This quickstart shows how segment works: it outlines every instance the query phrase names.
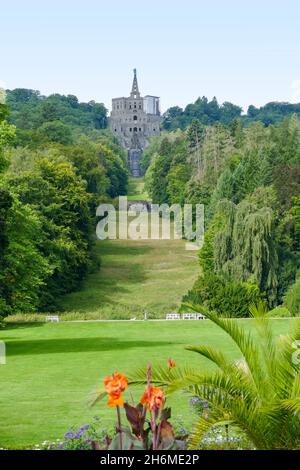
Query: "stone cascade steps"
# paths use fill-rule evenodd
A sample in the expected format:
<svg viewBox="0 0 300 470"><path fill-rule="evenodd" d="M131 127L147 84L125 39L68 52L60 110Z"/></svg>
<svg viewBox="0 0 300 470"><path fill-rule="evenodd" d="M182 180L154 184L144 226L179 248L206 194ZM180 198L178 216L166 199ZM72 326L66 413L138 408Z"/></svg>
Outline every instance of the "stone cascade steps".
<svg viewBox="0 0 300 470"><path fill-rule="evenodd" d="M133 177L140 177L142 176L142 172L140 166L140 161L142 153L142 149L129 149L128 152L128 165L131 173Z"/></svg>

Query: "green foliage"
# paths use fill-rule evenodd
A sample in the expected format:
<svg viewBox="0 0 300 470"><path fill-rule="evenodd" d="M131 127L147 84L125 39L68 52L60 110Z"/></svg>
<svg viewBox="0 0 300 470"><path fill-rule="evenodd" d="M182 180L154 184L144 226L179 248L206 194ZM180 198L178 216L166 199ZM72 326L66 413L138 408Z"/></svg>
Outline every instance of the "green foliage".
<svg viewBox="0 0 300 470"><path fill-rule="evenodd" d="M167 189L168 199L172 204L177 203L183 206L185 202L185 187L188 180L190 176L190 172L186 165L180 163L176 165L172 165L167 177Z"/></svg>
<svg viewBox="0 0 300 470"><path fill-rule="evenodd" d="M94 129L102 129L106 127L107 123L107 111L103 104L95 103L93 100L88 103L80 103L76 96L55 94L47 97L40 95L40 91L19 88L7 91L7 103L10 109L10 121L22 130L37 130L46 123L59 121L66 126L81 129L83 132Z"/></svg>
<svg viewBox="0 0 300 470"><path fill-rule="evenodd" d="M4 102L2 102L1 98L1 87L0 90L0 122L7 120L7 119L9 115L9 111L8 107ZM5 96L4 99L4 101L5 100Z"/></svg>
<svg viewBox="0 0 300 470"><path fill-rule="evenodd" d="M95 450L151 450L155 449L160 450L171 450L186 449L186 444L183 436L176 436L172 425L169 420L171 417L171 410L166 408L156 411L155 423L152 412L148 419L146 409L144 413L143 405L139 403L136 407L126 402L124 405L125 415L129 425L122 425L122 432L113 433L112 435L106 435L102 441L97 440L93 440L92 447ZM154 446L153 442L157 443Z"/></svg>
<svg viewBox="0 0 300 470"><path fill-rule="evenodd" d="M270 305L275 302L277 291L277 256L274 243L274 215L271 209L267 207L259 208L256 205L243 201L237 206L225 201L219 206L219 211L228 215L224 219L221 230L215 234L215 248L214 255L216 272L240 281L255 282L259 287L262 293L266 291Z"/></svg>
<svg viewBox="0 0 300 470"><path fill-rule="evenodd" d="M193 119L187 130L187 138L189 143L189 147L196 150L202 147L205 134L205 129L198 119Z"/></svg>
<svg viewBox="0 0 300 470"><path fill-rule="evenodd" d="M277 248L279 264L278 281L279 287L278 294L278 298L281 303L284 295L291 284L295 281L300 264L300 227L298 222L299 202L299 198L292 198L291 203L291 209L287 208L283 213L277 227L276 234L278 249Z"/></svg>
<svg viewBox="0 0 300 470"><path fill-rule="evenodd" d="M41 228L41 223L37 214L29 205L23 205L7 191L1 189L0 194L1 252L0 294L1 300L0 315L4 316L12 312L29 311L34 311L39 305L39 300L47 278L52 274L52 269L49 261L45 259L39 248L42 239Z"/></svg>
<svg viewBox="0 0 300 470"><path fill-rule="evenodd" d="M186 129L195 118L203 125L213 125L219 122L227 126L233 126L234 129L238 121L244 125L249 125L254 122L262 122L264 126L268 126L272 124L277 124L293 114L300 116L300 105L287 103L273 102L267 104L259 108L252 105L249 106L247 114L242 116L242 108L229 102L225 102L220 106L215 97L209 102L206 97L199 98L193 103L189 104L183 109L177 106L171 107L164 113L163 128L169 131L175 131L177 128ZM238 135L235 136L239 139Z"/></svg>
<svg viewBox="0 0 300 470"><path fill-rule="evenodd" d="M167 130L175 130L178 128L185 129L193 120L197 119L201 124L206 125L214 124L219 121L223 124L229 124L232 120L241 116L242 108L231 103L227 102L223 103L220 107L215 97L209 102L206 97L199 98L192 104L188 104L184 110L182 108L176 107L169 108L164 115L163 128Z"/></svg>
<svg viewBox="0 0 300 470"><path fill-rule="evenodd" d="M293 316L297 316L300 315L300 278L295 281L295 283L291 285L286 294L284 297L284 304L286 308L290 311Z"/></svg>
<svg viewBox="0 0 300 470"><path fill-rule="evenodd" d="M106 198L110 187L114 185L115 191L123 190L128 175L122 160L103 144L99 145L84 142L78 146L65 148L61 147L34 151L19 148L9 153L10 166L3 177L0 221L2 228L1 235L2 263L0 285L1 308L3 314L55 309L60 296L77 288L84 277L97 263L93 250L93 223L95 223L95 207L102 197ZM101 163L99 151L103 157L107 154L111 162L117 161L118 174L113 167L109 172ZM15 201L11 207L10 200Z"/></svg>
<svg viewBox="0 0 300 470"><path fill-rule="evenodd" d="M143 172L143 174L145 174L151 162L152 158L153 155L159 151L160 143L161 145L161 141L162 137L154 136L150 138L149 146L147 147L143 150L140 162L140 166Z"/></svg>
<svg viewBox="0 0 300 470"><path fill-rule="evenodd" d="M4 149L5 149L7 145L11 144L14 140L16 131L14 126L8 124L7 121L3 120L2 121L0 117L0 174L6 169L8 165L8 161L6 157L5 158Z"/></svg>
<svg viewBox="0 0 300 470"><path fill-rule="evenodd" d="M108 131L101 130L106 126L106 110L101 103L79 103L75 96L52 95L47 98L32 90L16 89L7 93L7 105L0 105L0 171L1 175L0 198L1 254L0 301L2 315L55 309L61 296L76 289L89 271L100 266L95 254L93 228L96 224L96 206L102 201L126 193L128 174L124 152ZM16 125L7 123L6 118Z"/></svg>
<svg viewBox="0 0 300 470"><path fill-rule="evenodd" d="M220 315L226 317L249 317L249 307L260 300L260 293L258 288L256 285L242 282L233 281L217 275L209 273L199 277L192 289L183 299L184 303L188 302L196 304L217 312Z"/></svg>
<svg viewBox="0 0 300 470"><path fill-rule="evenodd" d="M181 389L207 403L210 411L197 417L189 444L189 450L198 449L205 434L217 425L229 425L238 427L257 450L300 449L300 418L299 381L300 363L293 360L294 342L300 338L300 322L296 322L290 333L277 339L272 331L270 322L266 316L265 306L261 304L256 308L252 307L251 312L254 317L255 335L246 331L245 326L234 319L224 319L212 312L208 312L199 306L188 305L196 311L203 313L233 341L240 354L240 360L231 361L226 350L203 344L186 347L190 351L195 352L212 363L214 367L210 372L191 366L179 367L170 371L165 367L160 367L153 370L152 379L156 384L165 388L168 395ZM141 384L144 380L142 371L131 374L130 383Z"/></svg>
<svg viewBox="0 0 300 470"><path fill-rule="evenodd" d="M214 245L216 232L218 228L218 221L216 217L213 222L209 226L205 234L204 242L202 247L199 252L199 258L201 267L204 273L213 273L215 268L214 251Z"/></svg>
<svg viewBox="0 0 300 470"><path fill-rule="evenodd" d="M204 203L206 217L205 221L206 231L204 245L200 253L201 268L231 281L244 282L257 285L261 294L265 294L270 307L282 302L283 295L294 280L300 265L300 218L298 212L300 188L299 170L300 164L300 124L297 116L293 115L276 126L270 125L267 129L259 122L249 123L249 127L243 127L241 119L235 118L227 128L219 122L212 126L204 126L199 116L192 115L184 133L179 131L166 134L147 155L147 160L150 164L146 174L146 183L149 194L154 202L171 204L175 202ZM177 119L187 114L178 108L173 108L168 116ZM215 100L211 109L220 116ZM196 105L204 106L206 100L200 100Z"/></svg>
<svg viewBox="0 0 300 470"><path fill-rule="evenodd" d="M39 132L41 136L46 138L50 142L59 143L63 145L70 145L72 142L72 133L70 127L58 120L54 120L52 121L46 122L39 127Z"/></svg>
<svg viewBox="0 0 300 470"><path fill-rule="evenodd" d="M285 307L281 306L277 306L277 307L269 311L267 315L270 318L287 318L291 317L291 314L289 310Z"/></svg>
<svg viewBox="0 0 300 470"><path fill-rule="evenodd" d="M73 167L69 162L54 151L41 153L37 153L29 162L29 168L24 168L22 172L17 174L8 171L5 180L5 184L20 201L24 205L33 207L37 213L40 221L40 239L38 245L41 253L50 266L51 274L45 282L46 287L41 293L39 300L39 306L45 308L55 305L55 300L58 295L74 289L87 272L90 261L89 251L91 247L89 200L85 187L85 183L77 176Z"/></svg>
<svg viewBox="0 0 300 470"><path fill-rule="evenodd" d="M191 172L187 162L187 143L185 137L182 133L175 133L168 136L163 136L160 142L160 144L156 152L150 156L151 162L148 168L145 179L145 187L151 198L155 204L169 203L171 204L176 203L183 204L185 199L185 191L186 185L190 178Z"/></svg>
<svg viewBox="0 0 300 470"><path fill-rule="evenodd" d="M171 159L170 155L165 155L155 154L146 174L145 187L151 198L153 203L157 204L168 203L167 183L166 178L171 166Z"/></svg>
<svg viewBox="0 0 300 470"><path fill-rule="evenodd" d="M295 239L299 241L300 229L300 196L296 197L293 197L291 203L292 201L292 206L290 212L293 218L293 222Z"/></svg>
<svg viewBox="0 0 300 470"><path fill-rule="evenodd" d="M100 162L103 166L106 171L106 174L109 179L110 184L107 190L108 195L113 198L127 193L128 177L128 172L127 167L122 158L104 145L99 144L97 148L97 154Z"/></svg>
<svg viewBox="0 0 300 470"><path fill-rule="evenodd" d="M106 171L100 160L98 153L98 145L86 138L82 137L76 145L66 148L64 152L68 159L72 162L81 178L86 181L87 186L86 187L87 192L99 197L106 195L109 187L111 183ZM111 153L110 149L101 147L104 152Z"/></svg>
<svg viewBox="0 0 300 470"><path fill-rule="evenodd" d="M53 268L50 263L44 256L39 247L42 238L41 233L41 223L37 214L33 213L30 208L17 203L8 222L8 229L9 243L4 257L4 261L6 268L1 275L1 280L5 287L5 297L11 312L34 311L39 308L41 299L46 281L53 272Z"/></svg>
<svg viewBox="0 0 300 470"><path fill-rule="evenodd" d="M198 179L194 178L194 179L190 178L185 187L185 202L192 204L200 204L198 203L204 204L206 208L209 207L211 197L211 193L209 184L206 184Z"/></svg>

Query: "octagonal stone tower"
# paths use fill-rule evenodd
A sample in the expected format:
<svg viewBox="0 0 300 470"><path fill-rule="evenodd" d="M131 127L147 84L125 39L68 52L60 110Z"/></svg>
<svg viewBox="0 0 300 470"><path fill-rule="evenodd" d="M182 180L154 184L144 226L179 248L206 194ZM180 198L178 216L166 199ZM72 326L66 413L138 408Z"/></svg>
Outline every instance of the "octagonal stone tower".
<svg viewBox="0 0 300 470"><path fill-rule="evenodd" d="M128 152L128 164L133 177L137 177L142 176L140 165L140 160L143 149L149 144L149 137L155 135L160 135L160 127L161 121L159 97L147 95L141 98L138 86L136 70L134 68L134 73L132 89L129 97L112 98L112 109L109 121L110 129L118 138L121 144Z"/></svg>

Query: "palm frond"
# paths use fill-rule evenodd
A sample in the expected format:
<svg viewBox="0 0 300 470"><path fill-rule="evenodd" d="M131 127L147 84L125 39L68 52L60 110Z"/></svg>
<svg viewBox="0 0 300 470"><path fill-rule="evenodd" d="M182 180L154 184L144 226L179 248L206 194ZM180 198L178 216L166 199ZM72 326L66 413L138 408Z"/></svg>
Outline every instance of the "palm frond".
<svg viewBox="0 0 300 470"><path fill-rule="evenodd" d="M300 339L300 321L297 322L290 334L280 338L279 345L275 340L270 324L259 309L252 311L259 336L259 342L248 333L233 319L220 318L213 312L204 311L201 307L188 306L204 314L227 334L235 343L241 352L242 360L231 363L221 351L204 345L188 346L186 349L199 354L215 364L216 368L208 372L188 366L171 369L164 366L156 366L152 368L151 381L165 389L167 395L180 390L206 401L209 407L209 417L201 415L194 427L188 447L195 450L205 433L215 424L227 422L233 424L246 434L257 449L292 449L300 447L300 363L293 360L294 342ZM146 384L146 369L140 369L132 374L128 381L132 384Z"/></svg>
<svg viewBox="0 0 300 470"><path fill-rule="evenodd" d="M285 409L290 411L296 414L298 414L298 418L300 419L300 396L298 396L286 400L282 400L282 405ZM299 433L300 431L300 426L299 428Z"/></svg>
<svg viewBox="0 0 300 470"><path fill-rule="evenodd" d="M277 358L276 350L277 351L274 335L269 318L267 316L268 311L266 302L262 301L255 305L251 305L249 309L250 315L254 318L255 326L260 338L260 347L262 351L262 355L261 359L264 363L265 371L268 375L269 383L272 384L275 376L276 376Z"/></svg>
<svg viewBox="0 0 300 470"><path fill-rule="evenodd" d="M208 359L215 364L222 370L228 367L229 364L224 355L220 350L208 346L202 345L198 346L188 346L184 349L198 353Z"/></svg>
<svg viewBox="0 0 300 470"><path fill-rule="evenodd" d="M205 418L201 416L199 417L194 425L190 438L188 442L188 450L197 450L201 441L207 432L214 426L221 424L231 424L232 422L224 417L218 416L212 416L211 414L210 418Z"/></svg>
<svg viewBox="0 0 300 470"><path fill-rule="evenodd" d="M230 336L235 343L242 354L247 364L257 391L261 389L260 385L265 379L265 374L261 367L261 360L258 349L250 333L246 333L238 324L236 319L231 319L219 317L215 312L205 310L205 316L210 320L221 328L226 334ZM185 306L199 313L203 313L203 307L191 304L185 304Z"/></svg>
<svg viewBox="0 0 300 470"><path fill-rule="evenodd" d="M88 405L91 407L92 407L97 403L103 399L107 395L106 391L102 390L101 391L97 391L93 392L92 393L89 397L88 401Z"/></svg>

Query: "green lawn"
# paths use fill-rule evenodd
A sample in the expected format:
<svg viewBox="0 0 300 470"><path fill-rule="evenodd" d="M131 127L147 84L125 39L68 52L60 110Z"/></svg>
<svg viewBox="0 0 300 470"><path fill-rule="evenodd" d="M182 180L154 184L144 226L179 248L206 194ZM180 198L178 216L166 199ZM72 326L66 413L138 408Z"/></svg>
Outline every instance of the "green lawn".
<svg viewBox="0 0 300 470"><path fill-rule="evenodd" d="M114 412L106 408L105 401L97 404L96 408L90 409L87 405L89 395L98 385L102 377L116 369L126 373L139 366L146 365L149 361L156 363L161 361L166 362L170 355L175 359L178 365L188 362L202 368L208 366L207 362L193 353L184 350L184 345L205 343L225 348L228 355L233 358L239 356L230 341L209 321L163 321L137 322L96 322L76 323L8 325L6 329L0 331L0 338L6 342L8 356L6 365L0 365L0 447L20 448L39 443L45 439L60 438L71 426L87 423L96 413L101 419L101 426L105 427L111 423L114 418ZM174 416L183 416L185 422L191 421L192 417L189 410L186 396L176 396L171 401ZM273 326L278 334L286 332L292 320L273 320ZM252 320L241 320L248 329L252 327ZM133 393L139 398L140 390Z"/></svg>
<svg viewBox="0 0 300 470"><path fill-rule="evenodd" d="M136 178L130 177L132 178L129 178L128 190L128 194L127 196L128 200L149 200L149 197L147 193L144 188L144 178Z"/></svg>
<svg viewBox="0 0 300 470"><path fill-rule="evenodd" d="M136 317L142 319L146 310L149 317L165 317L166 313L176 311L180 306L182 297L191 288L199 273L198 253L194 251L186 251L184 240L132 240L108 240L96 242L96 251L101 260L101 266L100 270L88 276L79 290L66 296L61 304L65 312L64 319L120 319ZM142 178L130 178L130 194L135 199L139 198L138 193L138 187L142 192L144 183ZM172 223L171 234L173 229Z"/></svg>
<svg viewBox="0 0 300 470"><path fill-rule="evenodd" d="M4 330L0 330L0 340L5 341L7 348L7 365L0 365L0 447L19 448L29 447L44 440L61 438L70 427L88 423L97 413L102 428L110 427L115 418L113 410L108 409L103 401L92 409L88 407L88 399L104 377L117 369L125 373L150 362L166 362L169 356L173 357L178 365L185 363L208 367L208 363L194 354L184 350L184 345L206 343L224 348L230 357L238 357L238 353L228 339L210 321L148 321L106 322L88 322L51 324L39 323L8 324ZM181 240L149 240L141 241L111 240L97 243L97 248L102 260L101 269L88 277L79 291L65 297L63 304L65 311L61 318L142 318L145 311L151 316L162 316L180 306L182 297L191 287L199 272L197 253L185 250L185 242ZM175 418L182 418L185 423L190 424L193 418L189 409L187 397L176 395L170 400ZM274 320L273 325L278 334L286 332L292 320ZM131 181L131 195L133 199L143 188L143 180ZM253 327L251 320L241 320L249 328ZM136 398L140 397L141 389L134 391Z"/></svg>

